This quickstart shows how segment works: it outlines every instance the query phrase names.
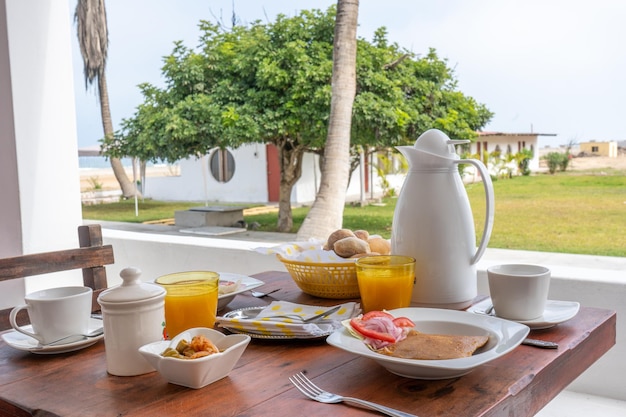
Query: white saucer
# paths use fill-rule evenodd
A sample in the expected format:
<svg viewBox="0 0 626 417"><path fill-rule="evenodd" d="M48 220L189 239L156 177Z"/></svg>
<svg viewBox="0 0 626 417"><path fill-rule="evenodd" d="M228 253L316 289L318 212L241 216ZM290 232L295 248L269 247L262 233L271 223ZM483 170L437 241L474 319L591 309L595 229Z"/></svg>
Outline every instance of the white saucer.
<svg viewBox="0 0 626 417"><path fill-rule="evenodd" d="M517 322L526 325L534 330L549 328L571 319L578 313L580 306L579 302L548 300L543 315L537 319L523 321L519 320L514 320ZM490 298L488 298L470 307L467 311L475 313L485 311L492 303ZM495 316L497 316L497 312L495 312Z"/></svg>
<svg viewBox="0 0 626 417"><path fill-rule="evenodd" d="M98 336L64 344L59 344L52 346L40 346L37 340L14 330L2 334L2 337L7 344L13 348L38 354L56 354L70 352L82 349L92 345L104 338L103 334ZM89 332L97 329L103 326L102 320L91 318L89 325ZM32 326L24 326L25 330L32 332Z"/></svg>

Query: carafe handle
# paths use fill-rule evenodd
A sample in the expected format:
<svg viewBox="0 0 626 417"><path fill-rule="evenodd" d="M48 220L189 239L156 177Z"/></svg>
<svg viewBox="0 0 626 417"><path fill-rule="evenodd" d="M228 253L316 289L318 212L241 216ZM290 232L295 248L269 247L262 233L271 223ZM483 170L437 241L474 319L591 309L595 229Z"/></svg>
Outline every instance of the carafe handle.
<svg viewBox="0 0 626 417"><path fill-rule="evenodd" d="M485 191L486 205L485 223L481 240L477 250L470 263L472 265L478 262L482 256L488 244L493 227L493 223L495 207L494 198L493 186L490 175L485 166L481 161L474 159L463 159L454 161L457 164L473 164L480 173Z"/></svg>

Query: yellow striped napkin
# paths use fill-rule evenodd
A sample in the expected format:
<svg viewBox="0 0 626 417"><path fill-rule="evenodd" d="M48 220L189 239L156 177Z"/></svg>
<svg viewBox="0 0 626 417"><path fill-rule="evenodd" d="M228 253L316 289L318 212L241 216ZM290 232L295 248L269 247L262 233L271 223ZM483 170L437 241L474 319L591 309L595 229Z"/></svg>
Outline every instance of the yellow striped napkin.
<svg viewBox="0 0 626 417"><path fill-rule="evenodd" d="M341 321L356 316L361 313L360 305L354 302L342 303L340 309L323 320L318 322L305 324L296 318L275 317L285 315L296 315L305 319L324 312L334 306L314 306L292 303L284 301L275 301L266 307L253 319L248 319L217 317L217 322L219 326L246 332L269 336L308 337L323 336L341 327Z"/></svg>

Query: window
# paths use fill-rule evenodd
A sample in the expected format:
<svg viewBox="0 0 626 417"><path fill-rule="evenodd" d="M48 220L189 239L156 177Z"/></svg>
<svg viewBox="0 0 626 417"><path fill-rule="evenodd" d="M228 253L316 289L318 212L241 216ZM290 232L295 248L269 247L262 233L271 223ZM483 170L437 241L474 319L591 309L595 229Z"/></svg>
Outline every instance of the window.
<svg viewBox="0 0 626 417"><path fill-rule="evenodd" d="M216 149L211 155L209 161L209 169L212 175L218 182L225 183L231 180L235 171L235 163L234 158L228 150L224 149Z"/></svg>
<svg viewBox="0 0 626 417"><path fill-rule="evenodd" d="M592 146L591 150L594 154L595 153L599 152L599 146Z"/></svg>

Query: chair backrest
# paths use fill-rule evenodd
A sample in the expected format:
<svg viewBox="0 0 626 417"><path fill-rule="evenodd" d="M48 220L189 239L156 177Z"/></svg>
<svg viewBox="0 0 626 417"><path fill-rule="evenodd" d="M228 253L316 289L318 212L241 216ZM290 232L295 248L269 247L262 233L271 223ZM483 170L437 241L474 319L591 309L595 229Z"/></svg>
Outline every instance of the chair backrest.
<svg viewBox="0 0 626 417"><path fill-rule="evenodd" d="M23 278L25 277L69 270L82 269L84 285L93 288L92 312L100 311L100 307L97 302L98 295L107 288L106 265L115 263L112 245L103 245L101 228L98 224L78 226L79 248L25 255L8 258L0 259L0 281ZM11 308L0 311L0 330L5 330L11 328L8 319ZM28 323L26 311L22 310L16 319L20 325Z"/></svg>

